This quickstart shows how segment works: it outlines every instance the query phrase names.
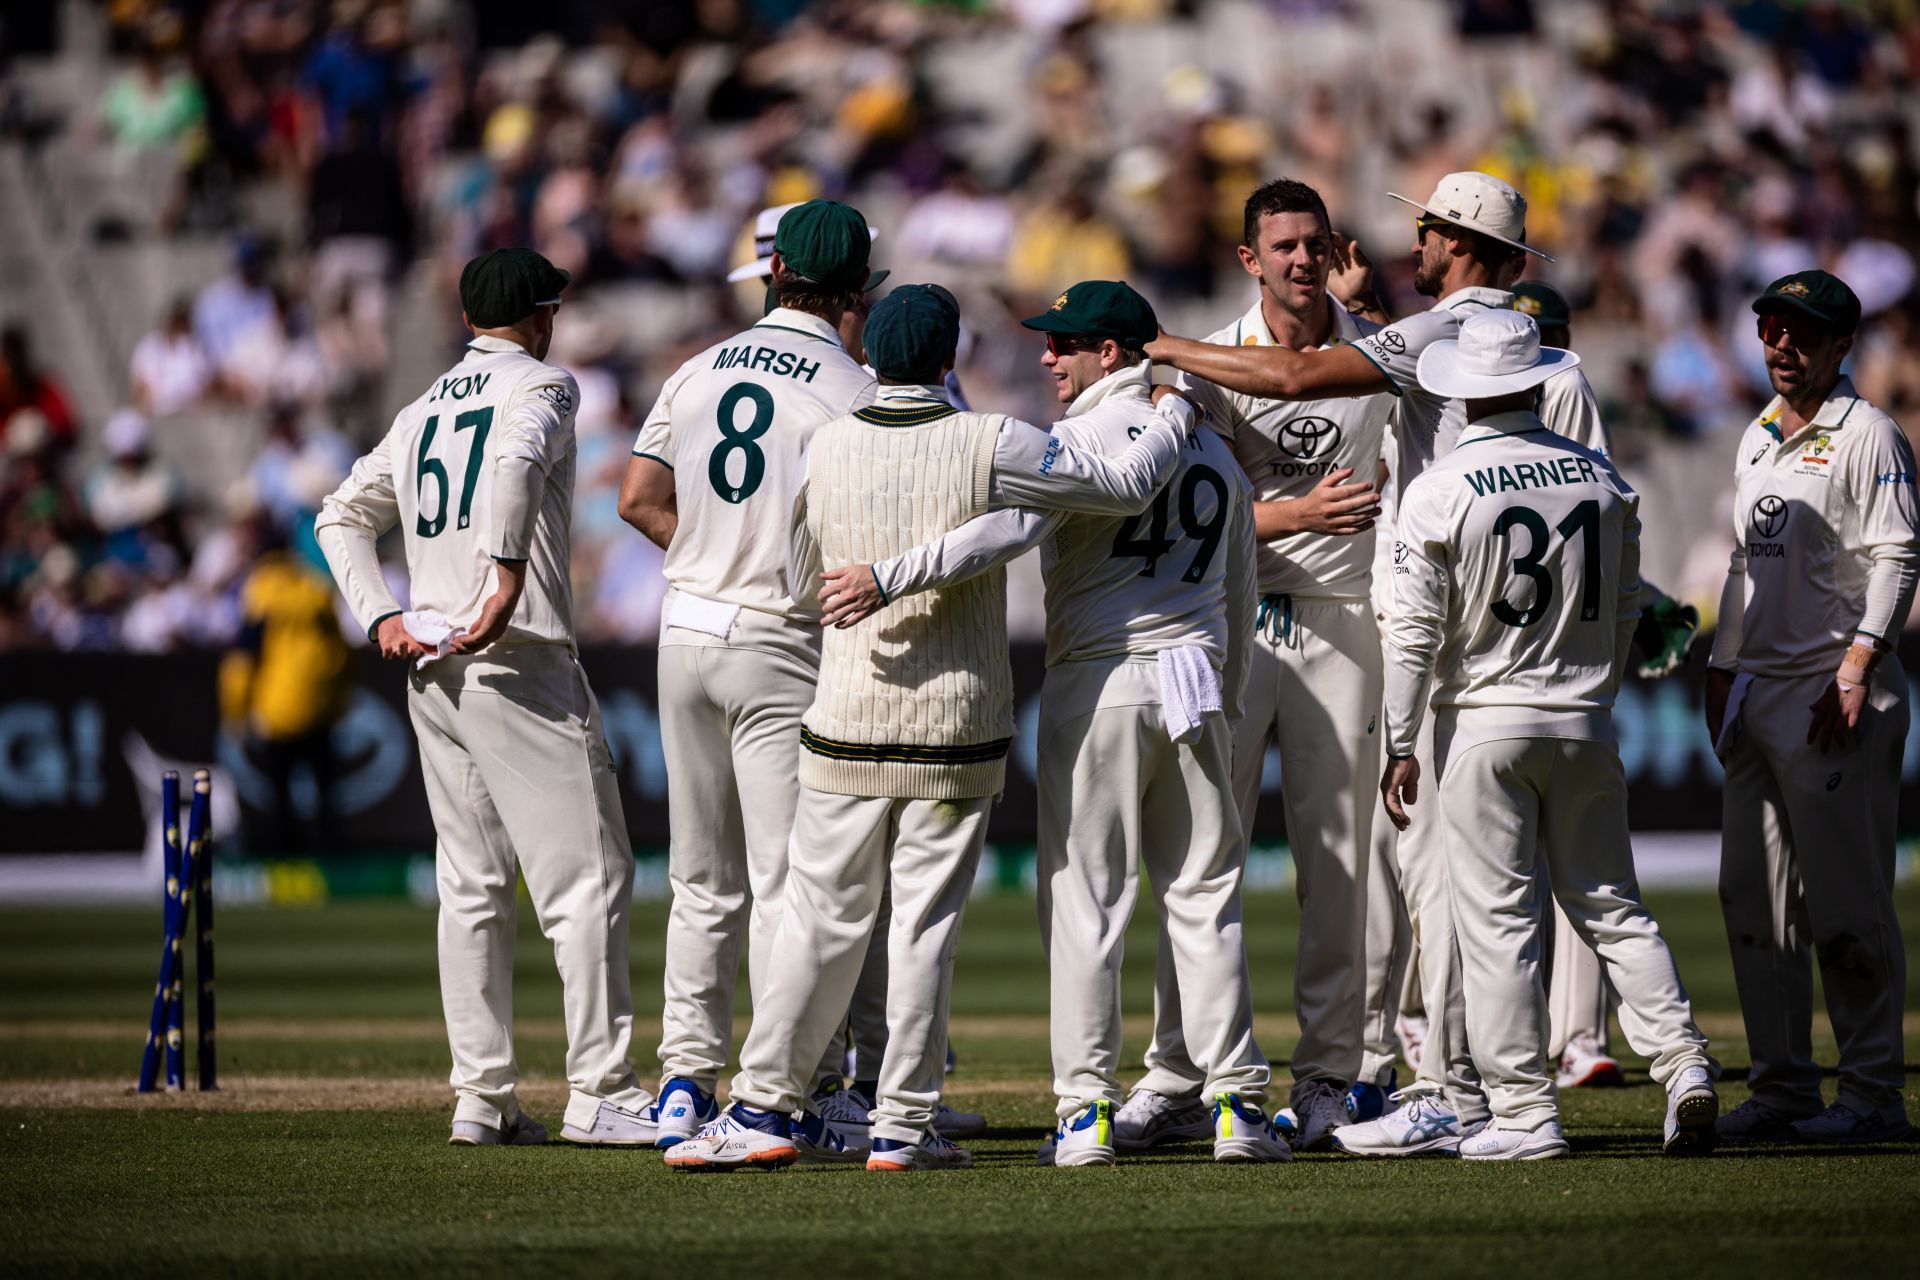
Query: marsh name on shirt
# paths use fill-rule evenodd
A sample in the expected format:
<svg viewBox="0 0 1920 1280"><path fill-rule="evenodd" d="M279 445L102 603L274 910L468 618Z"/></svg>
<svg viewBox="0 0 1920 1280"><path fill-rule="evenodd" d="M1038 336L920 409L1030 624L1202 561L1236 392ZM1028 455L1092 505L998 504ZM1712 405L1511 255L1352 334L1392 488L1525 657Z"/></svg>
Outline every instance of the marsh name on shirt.
<svg viewBox="0 0 1920 1280"><path fill-rule="evenodd" d="M1515 464L1511 466L1499 465L1465 473L1477 497L1484 497L1495 493L1585 483L1596 483L1600 480L1593 464L1586 459L1569 457L1558 460Z"/></svg>
<svg viewBox="0 0 1920 1280"><path fill-rule="evenodd" d="M712 368L716 370L750 368L810 383L822 367L819 362L806 360L791 352L783 352L756 345L724 346L717 354Z"/></svg>

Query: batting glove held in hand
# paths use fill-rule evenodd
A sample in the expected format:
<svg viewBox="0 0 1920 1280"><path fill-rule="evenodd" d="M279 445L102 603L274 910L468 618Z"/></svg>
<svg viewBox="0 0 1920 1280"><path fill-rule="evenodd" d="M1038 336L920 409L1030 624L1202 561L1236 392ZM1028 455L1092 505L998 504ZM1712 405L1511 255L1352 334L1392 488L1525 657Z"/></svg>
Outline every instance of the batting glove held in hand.
<svg viewBox="0 0 1920 1280"><path fill-rule="evenodd" d="M1668 676L1686 663L1699 627L1699 616L1697 608L1663 596L1641 615L1633 637L1633 647L1641 657L1636 674L1645 679L1659 679Z"/></svg>

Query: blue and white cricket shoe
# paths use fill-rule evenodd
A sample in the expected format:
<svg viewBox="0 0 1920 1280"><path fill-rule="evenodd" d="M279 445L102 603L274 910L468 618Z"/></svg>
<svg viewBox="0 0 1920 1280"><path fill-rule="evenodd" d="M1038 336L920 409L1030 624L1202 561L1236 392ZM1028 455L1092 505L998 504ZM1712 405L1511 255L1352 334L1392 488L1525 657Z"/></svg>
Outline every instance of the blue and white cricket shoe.
<svg viewBox="0 0 1920 1280"><path fill-rule="evenodd" d="M1716 1123L1719 1115L1719 1101L1713 1085L1712 1075L1706 1067L1697 1065L1685 1068L1670 1080L1668 1086L1668 1105L1663 1134L1663 1154L1673 1156L1706 1155L1717 1145Z"/></svg>
<svg viewBox="0 0 1920 1280"><path fill-rule="evenodd" d="M714 1096L701 1090L695 1082L685 1077L676 1077L668 1081L653 1109L658 1131L654 1143L662 1149L670 1148L692 1137L701 1127L714 1120L719 1112Z"/></svg>
<svg viewBox="0 0 1920 1280"><path fill-rule="evenodd" d="M1266 1117L1262 1108L1246 1102L1237 1094L1221 1093L1215 1095L1212 1113L1214 1137L1214 1161L1222 1163L1286 1162L1293 1158L1293 1152L1287 1136Z"/></svg>
<svg viewBox="0 0 1920 1280"><path fill-rule="evenodd" d="M1390 1109L1390 1095L1397 1089L1397 1071L1390 1070L1385 1086L1363 1081L1354 1083L1346 1094L1345 1107L1350 1123L1362 1123L1377 1119Z"/></svg>
<svg viewBox="0 0 1920 1280"><path fill-rule="evenodd" d="M1143 1150L1161 1143L1202 1139L1212 1136L1213 1124L1206 1104L1199 1098L1175 1098L1137 1086L1113 1116L1114 1144L1117 1150Z"/></svg>
<svg viewBox="0 0 1920 1280"><path fill-rule="evenodd" d="M1114 1164L1116 1157L1113 1135L1112 1103L1104 1099L1087 1105L1072 1117L1060 1121L1038 1150L1035 1161L1042 1167L1064 1167Z"/></svg>
<svg viewBox="0 0 1920 1280"><path fill-rule="evenodd" d="M884 1138L875 1138L865 1167L870 1171L899 1172L964 1168L973 1164L971 1153L930 1129L923 1132L917 1142L910 1143Z"/></svg>
<svg viewBox="0 0 1920 1280"><path fill-rule="evenodd" d="M1438 1092L1401 1090L1390 1096L1397 1108L1372 1121L1346 1126L1334 1131L1332 1149L1357 1155L1392 1157L1456 1154L1466 1128Z"/></svg>
<svg viewBox="0 0 1920 1280"><path fill-rule="evenodd" d="M836 1084L814 1095L807 1107L792 1124L792 1139L804 1163L849 1163L866 1160L871 1148L871 1111L856 1092Z"/></svg>
<svg viewBox="0 0 1920 1280"><path fill-rule="evenodd" d="M791 1120L786 1116L733 1104L692 1136L664 1152L664 1164L680 1171L728 1171L739 1168L779 1169L793 1164L800 1156L791 1136Z"/></svg>
<svg viewBox="0 0 1920 1280"><path fill-rule="evenodd" d="M935 1105L931 1127L942 1136L950 1140L961 1140L975 1138L984 1134L988 1127L985 1117L980 1114L959 1111L942 1102Z"/></svg>
<svg viewBox="0 0 1920 1280"><path fill-rule="evenodd" d="M1329 1149L1334 1131L1346 1124L1345 1093L1334 1080L1312 1079L1296 1084L1292 1090L1291 1109L1295 1116L1296 1131L1290 1139L1297 1150L1314 1151Z"/></svg>

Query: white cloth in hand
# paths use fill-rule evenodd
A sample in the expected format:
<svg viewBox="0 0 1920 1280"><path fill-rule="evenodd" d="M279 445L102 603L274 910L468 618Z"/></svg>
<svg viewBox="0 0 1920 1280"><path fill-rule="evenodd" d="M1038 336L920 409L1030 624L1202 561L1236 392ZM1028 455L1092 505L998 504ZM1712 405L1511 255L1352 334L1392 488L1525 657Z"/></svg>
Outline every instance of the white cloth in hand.
<svg viewBox="0 0 1920 1280"><path fill-rule="evenodd" d="M404 628L413 639L434 652L421 656L416 663L416 669L423 668L431 662L448 654L453 640L468 633L466 627L456 625L437 611L430 609L404 612L401 616Z"/></svg>
<svg viewBox="0 0 1920 1280"><path fill-rule="evenodd" d="M1222 688L1219 675L1206 651L1196 646L1185 645L1159 651L1158 659L1164 722L1171 738L1179 744L1199 740L1205 714L1223 712Z"/></svg>

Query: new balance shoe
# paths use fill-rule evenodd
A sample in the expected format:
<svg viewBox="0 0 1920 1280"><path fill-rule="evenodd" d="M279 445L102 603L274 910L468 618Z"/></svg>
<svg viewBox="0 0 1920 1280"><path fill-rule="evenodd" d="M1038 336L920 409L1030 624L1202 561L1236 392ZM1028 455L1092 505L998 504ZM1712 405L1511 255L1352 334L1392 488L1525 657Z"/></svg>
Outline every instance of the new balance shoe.
<svg viewBox="0 0 1920 1280"><path fill-rule="evenodd" d="M1408 1066L1411 1075L1417 1078L1419 1074L1421 1054L1427 1034L1428 1020L1424 1015L1399 1014L1396 1018L1394 1030L1402 1048L1402 1055Z"/></svg>
<svg viewBox="0 0 1920 1280"><path fill-rule="evenodd" d="M985 1117L981 1114L958 1111L943 1102L936 1105L931 1123L933 1129L950 1140L974 1139L984 1134L988 1127Z"/></svg>
<svg viewBox="0 0 1920 1280"><path fill-rule="evenodd" d="M1291 1105L1297 1128L1292 1142L1297 1150L1314 1151L1329 1149L1334 1131L1348 1123L1344 1100L1345 1092L1337 1082L1323 1079L1313 1079L1296 1084L1292 1092Z"/></svg>
<svg viewBox="0 0 1920 1280"><path fill-rule="evenodd" d="M666 1149L686 1140L717 1117L719 1111L715 1098L702 1090L693 1080L683 1077L676 1077L668 1081L654 1107L657 1129L656 1146Z"/></svg>
<svg viewBox="0 0 1920 1280"><path fill-rule="evenodd" d="M808 1108L792 1123L791 1136L803 1162L848 1163L864 1160L871 1149L871 1112L859 1095L836 1084L809 1099Z"/></svg>
<svg viewBox="0 0 1920 1280"><path fill-rule="evenodd" d="M1389 1097L1397 1106L1374 1121L1346 1126L1336 1131L1331 1142L1333 1149L1357 1155L1395 1157L1456 1154L1465 1128L1441 1095L1430 1092L1411 1093L1402 1089Z"/></svg>
<svg viewBox="0 0 1920 1280"><path fill-rule="evenodd" d="M1113 1108L1109 1101L1101 1100L1087 1105L1071 1118L1060 1121L1038 1150L1036 1161L1042 1167L1096 1165L1113 1165L1116 1157L1113 1135Z"/></svg>
<svg viewBox="0 0 1920 1280"><path fill-rule="evenodd" d="M1113 1116L1114 1144L1118 1151L1143 1150L1163 1143L1203 1139L1212 1136L1214 1128L1207 1104L1197 1097L1176 1099L1145 1088L1135 1088Z"/></svg>
<svg viewBox="0 0 1920 1280"><path fill-rule="evenodd" d="M1537 1160L1564 1157L1570 1154L1570 1149L1558 1121L1548 1120L1531 1130L1504 1129L1490 1123L1457 1141L1460 1158L1474 1160Z"/></svg>
<svg viewBox="0 0 1920 1280"><path fill-rule="evenodd" d="M455 1120L452 1124L449 1145L461 1146L522 1145L542 1145L548 1142L548 1133L543 1124L522 1113L511 1121L497 1127L480 1122Z"/></svg>
<svg viewBox="0 0 1920 1280"><path fill-rule="evenodd" d="M1215 1096L1212 1112L1214 1139L1214 1161L1222 1163L1257 1163L1290 1161L1294 1155L1287 1135L1274 1125L1259 1107L1246 1103L1238 1094L1220 1093Z"/></svg>
<svg viewBox="0 0 1920 1280"><path fill-rule="evenodd" d="M972 1166L972 1155L930 1129L923 1132L917 1142L911 1143L883 1138L875 1138L865 1166L870 1171L899 1172L963 1168Z"/></svg>
<svg viewBox="0 0 1920 1280"><path fill-rule="evenodd" d="M1663 1136L1663 1153L1672 1156L1706 1155L1717 1143L1716 1121L1719 1114L1719 1103L1710 1072L1703 1066L1690 1066L1678 1073L1668 1084L1668 1103Z"/></svg>
<svg viewBox="0 0 1920 1280"><path fill-rule="evenodd" d="M734 1104L688 1139L665 1151L664 1164L680 1171L728 1171L738 1168L781 1168L793 1164L800 1156L791 1136L790 1118Z"/></svg>
<svg viewBox="0 0 1920 1280"><path fill-rule="evenodd" d="M1560 1089L1607 1087L1620 1087L1626 1083L1623 1071L1616 1060L1607 1054L1600 1041L1591 1035L1574 1036L1562 1051L1556 1083Z"/></svg>
<svg viewBox="0 0 1920 1280"><path fill-rule="evenodd" d="M1390 1069L1385 1085L1362 1081L1354 1083L1345 1097L1345 1107L1349 1123L1367 1122L1378 1118L1390 1108L1389 1096L1397 1089L1397 1072Z"/></svg>
<svg viewBox="0 0 1920 1280"><path fill-rule="evenodd" d="M583 1127L570 1123L563 1124L561 1137L567 1142L584 1145L621 1146L652 1146L657 1140L656 1104L650 1101L640 1109L625 1108L606 1100L601 1100L590 1125Z"/></svg>
<svg viewBox="0 0 1920 1280"><path fill-rule="evenodd" d="M1896 1099L1876 1108L1857 1098L1842 1095L1837 1101L1820 1113L1792 1124L1791 1131L1794 1138L1802 1142L1857 1144L1904 1141L1912 1135L1912 1127L1907 1118L1902 1100Z"/></svg>
<svg viewBox="0 0 1920 1280"><path fill-rule="evenodd" d="M1749 1098L1731 1111L1718 1117L1714 1127L1719 1140L1731 1144L1794 1141L1796 1136L1792 1128L1796 1123L1820 1113L1788 1110L1758 1098Z"/></svg>

